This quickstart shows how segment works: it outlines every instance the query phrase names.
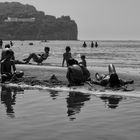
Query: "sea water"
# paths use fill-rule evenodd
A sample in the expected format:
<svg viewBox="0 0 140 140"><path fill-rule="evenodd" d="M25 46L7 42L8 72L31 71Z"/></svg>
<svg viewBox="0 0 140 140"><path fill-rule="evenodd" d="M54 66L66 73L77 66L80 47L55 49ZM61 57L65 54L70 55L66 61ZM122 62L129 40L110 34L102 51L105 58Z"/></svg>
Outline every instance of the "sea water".
<svg viewBox="0 0 140 140"><path fill-rule="evenodd" d="M0 139L3 140L55 140L99 140L136 140L140 139L140 133L139 135L140 126L139 121L140 123L140 98L124 96L112 96L108 97L85 93L78 93L66 91L40 90L24 90L20 88L10 88L1 87L0 92L1 92L0 117ZM71 46L71 50L73 57L80 61L80 55L85 53L87 61L89 67L101 67L106 68L109 63L114 63L116 67L129 69L129 71L138 70L140 69L139 63L140 57L139 55L140 51L140 41L98 41L98 48L91 48L90 45L91 41L87 41L87 48L82 48L83 41L51 41L45 42L37 41L14 41L13 49L15 53L17 59L21 60L25 57L32 52L38 52L43 51L44 46L49 46L51 50L49 58L45 61L46 65L52 65L61 66L62 62L62 55L64 52L67 45ZM33 45L29 45L30 42L33 42ZM4 41L5 45L9 41Z"/></svg>

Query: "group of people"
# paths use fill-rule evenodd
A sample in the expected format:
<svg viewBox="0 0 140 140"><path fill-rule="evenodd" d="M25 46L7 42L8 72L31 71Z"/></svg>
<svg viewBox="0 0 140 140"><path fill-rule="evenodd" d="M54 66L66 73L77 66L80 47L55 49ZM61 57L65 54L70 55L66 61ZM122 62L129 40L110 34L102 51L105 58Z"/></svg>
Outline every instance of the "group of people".
<svg viewBox="0 0 140 140"><path fill-rule="evenodd" d="M109 70L109 74L105 75L101 75L97 73L95 75L95 79L91 79L89 70L87 68L86 57L85 55L81 55L81 62L79 62L75 59L72 57L71 50L70 46L66 46L65 51L64 55L63 53L62 67L64 67L65 62L66 63L67 69L66 77L69 83L69 86L80 85L88 81L89 82L92 84L98 84L98 85L114 87L117 86L117 87L126 85L127 84L131 84L135 81L127 81L121 80L118 76L116 72L115 67L112 63L108 66ZM50 49L49 47L45 47L43 53L32 53L26 58L21 62L22 61L15 60L15 58L13 50L11 49L9 44L7 44L6 46L5 44L5 49L3 49L1 54L1 58L0 63L1 61L1 82L9 81L18 78L22 78L25 72L21 71L16 72L16 68L15 64L18 63L26 64L30 62L31 59L38 64L42 64L42 62L48 58Z"/></svg>
<svg viewBox="0 0 140 140"><path fill-rule="evenodd" d="M66 64L68 68L66 76L69 82L69 86L76 85L80 85L87 81L91 83L91 84L95 84L104 86L115 87L119 87L123 86L127 84L131 84L135 81L132 80L128 81L123 80L119 78L117 73L116 72L115 66L113 64L109 64L108 68L109 72L108 74L101 74L101 75L98 73L95 74L95 79L91 79L90 77L90 73L88 69L87 68L86 57L85 55L81 55L81 62L79 62L73 58L72 59L71 51L70 53L71 49L68 45L66 48L66 52L63 55L62 67L63 65L64 67L64 63L66 60Z"/></svg>
<svg viewBox="0 0 140 140"><path fill-rule="evenodd" d="M25 64L29 63L29 62L32 58L36 63L40 64L45 60L48 58L50 49L49 47L45 47L44 50L44 52L40 53L36 54L38 53L33 53L29 54L29 56L21 61L15 59L14 52L11 48L12 45L10 44L6 44L4 49L2 50L0 62L1 64L1 82L4 83L4 82L14 80L18 78L22 78L24 74L24 72L22 71L16 71L16 65L14 64Z"/></svg>
<svg viewBox="0 0 140 140"><path fill-rule="evenodd" d="M91 43L90 47L93 48L95 47L96 49L98 46L98 44L96 40L95 44L92 40ZM85 48L87 47L87 45L85 41L84 42L82 46Z"/></svg>

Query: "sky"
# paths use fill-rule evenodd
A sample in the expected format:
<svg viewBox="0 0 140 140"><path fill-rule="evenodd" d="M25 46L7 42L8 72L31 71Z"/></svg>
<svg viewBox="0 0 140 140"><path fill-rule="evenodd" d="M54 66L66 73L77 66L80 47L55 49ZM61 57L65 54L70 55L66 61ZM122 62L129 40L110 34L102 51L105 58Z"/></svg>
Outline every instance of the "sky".
<svg viewBox="0 0 140 140"><path fill-rule="evenodd" d="M57 17L61 17L62 15L66 16L70 16L77 24L78 28L78 39L81 40L140 40L140 0L0 0L0 2L13 2L13 1L22 3L23 4L29 4L35 6L37 10L45 12L46 15L52 15Z"/></svg>

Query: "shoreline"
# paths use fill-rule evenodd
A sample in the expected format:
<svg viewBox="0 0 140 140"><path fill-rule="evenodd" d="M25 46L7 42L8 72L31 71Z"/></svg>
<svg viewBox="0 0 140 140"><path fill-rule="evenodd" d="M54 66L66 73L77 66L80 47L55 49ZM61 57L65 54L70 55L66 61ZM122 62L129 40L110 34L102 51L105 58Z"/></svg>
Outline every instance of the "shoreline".
<svg viewBox="0 0 140 140"><path fill-rule="evenodd" d="M20 64L22 65L17 64L19 65L16 65L17 69L17 71L20 70L24 71L24 75L27 76L35 77L35 79L42 80L49 80L53 74L54 75L59 79L57 80L59 80L66 84L67 86L68 82L66 78L67 67L55 66L34 65L30 65L24 64L26 65ZM116 70L120 78L126 80L134 80L134 84L135 89L140 91L140 71L139 69L121 68L116 68ZM87 67L91 74L91 79L95 79L94 78L95 73L107 74L108 72L108 68L102 67Z"/></svg>

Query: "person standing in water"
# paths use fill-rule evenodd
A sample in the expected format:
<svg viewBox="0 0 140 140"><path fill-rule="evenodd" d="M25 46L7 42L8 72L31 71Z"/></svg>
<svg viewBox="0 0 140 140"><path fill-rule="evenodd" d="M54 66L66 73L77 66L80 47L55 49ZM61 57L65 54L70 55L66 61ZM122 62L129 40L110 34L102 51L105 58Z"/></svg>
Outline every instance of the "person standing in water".
<svg viewBox="0 0 140 140"><path fill-rule="evenodd" d="M86 48L87 46L87 45L85 41L84 40L83 47Z"/></svg>
<svg viewBox="0 0 140 140"><path fill-rule="evenodd" d="M68 67L68 61L71 57L72 58L71 50L70 46L66 46L65 51L66 51L63 55L62 67L64 67L64 64L66 60L66 64Z"/></svg>
<svg viewBox="0 0 140 140"><path fill-rule="evenodd" d="M98 47L98 43L96 41L95 43L95 47L97 48Z"/></svg>
<svg viewBox="0 0 140 140"><path fill-rule="evenodd" d="M91 48L95 47L94 46L93 40L91 43Z"/></svg>

